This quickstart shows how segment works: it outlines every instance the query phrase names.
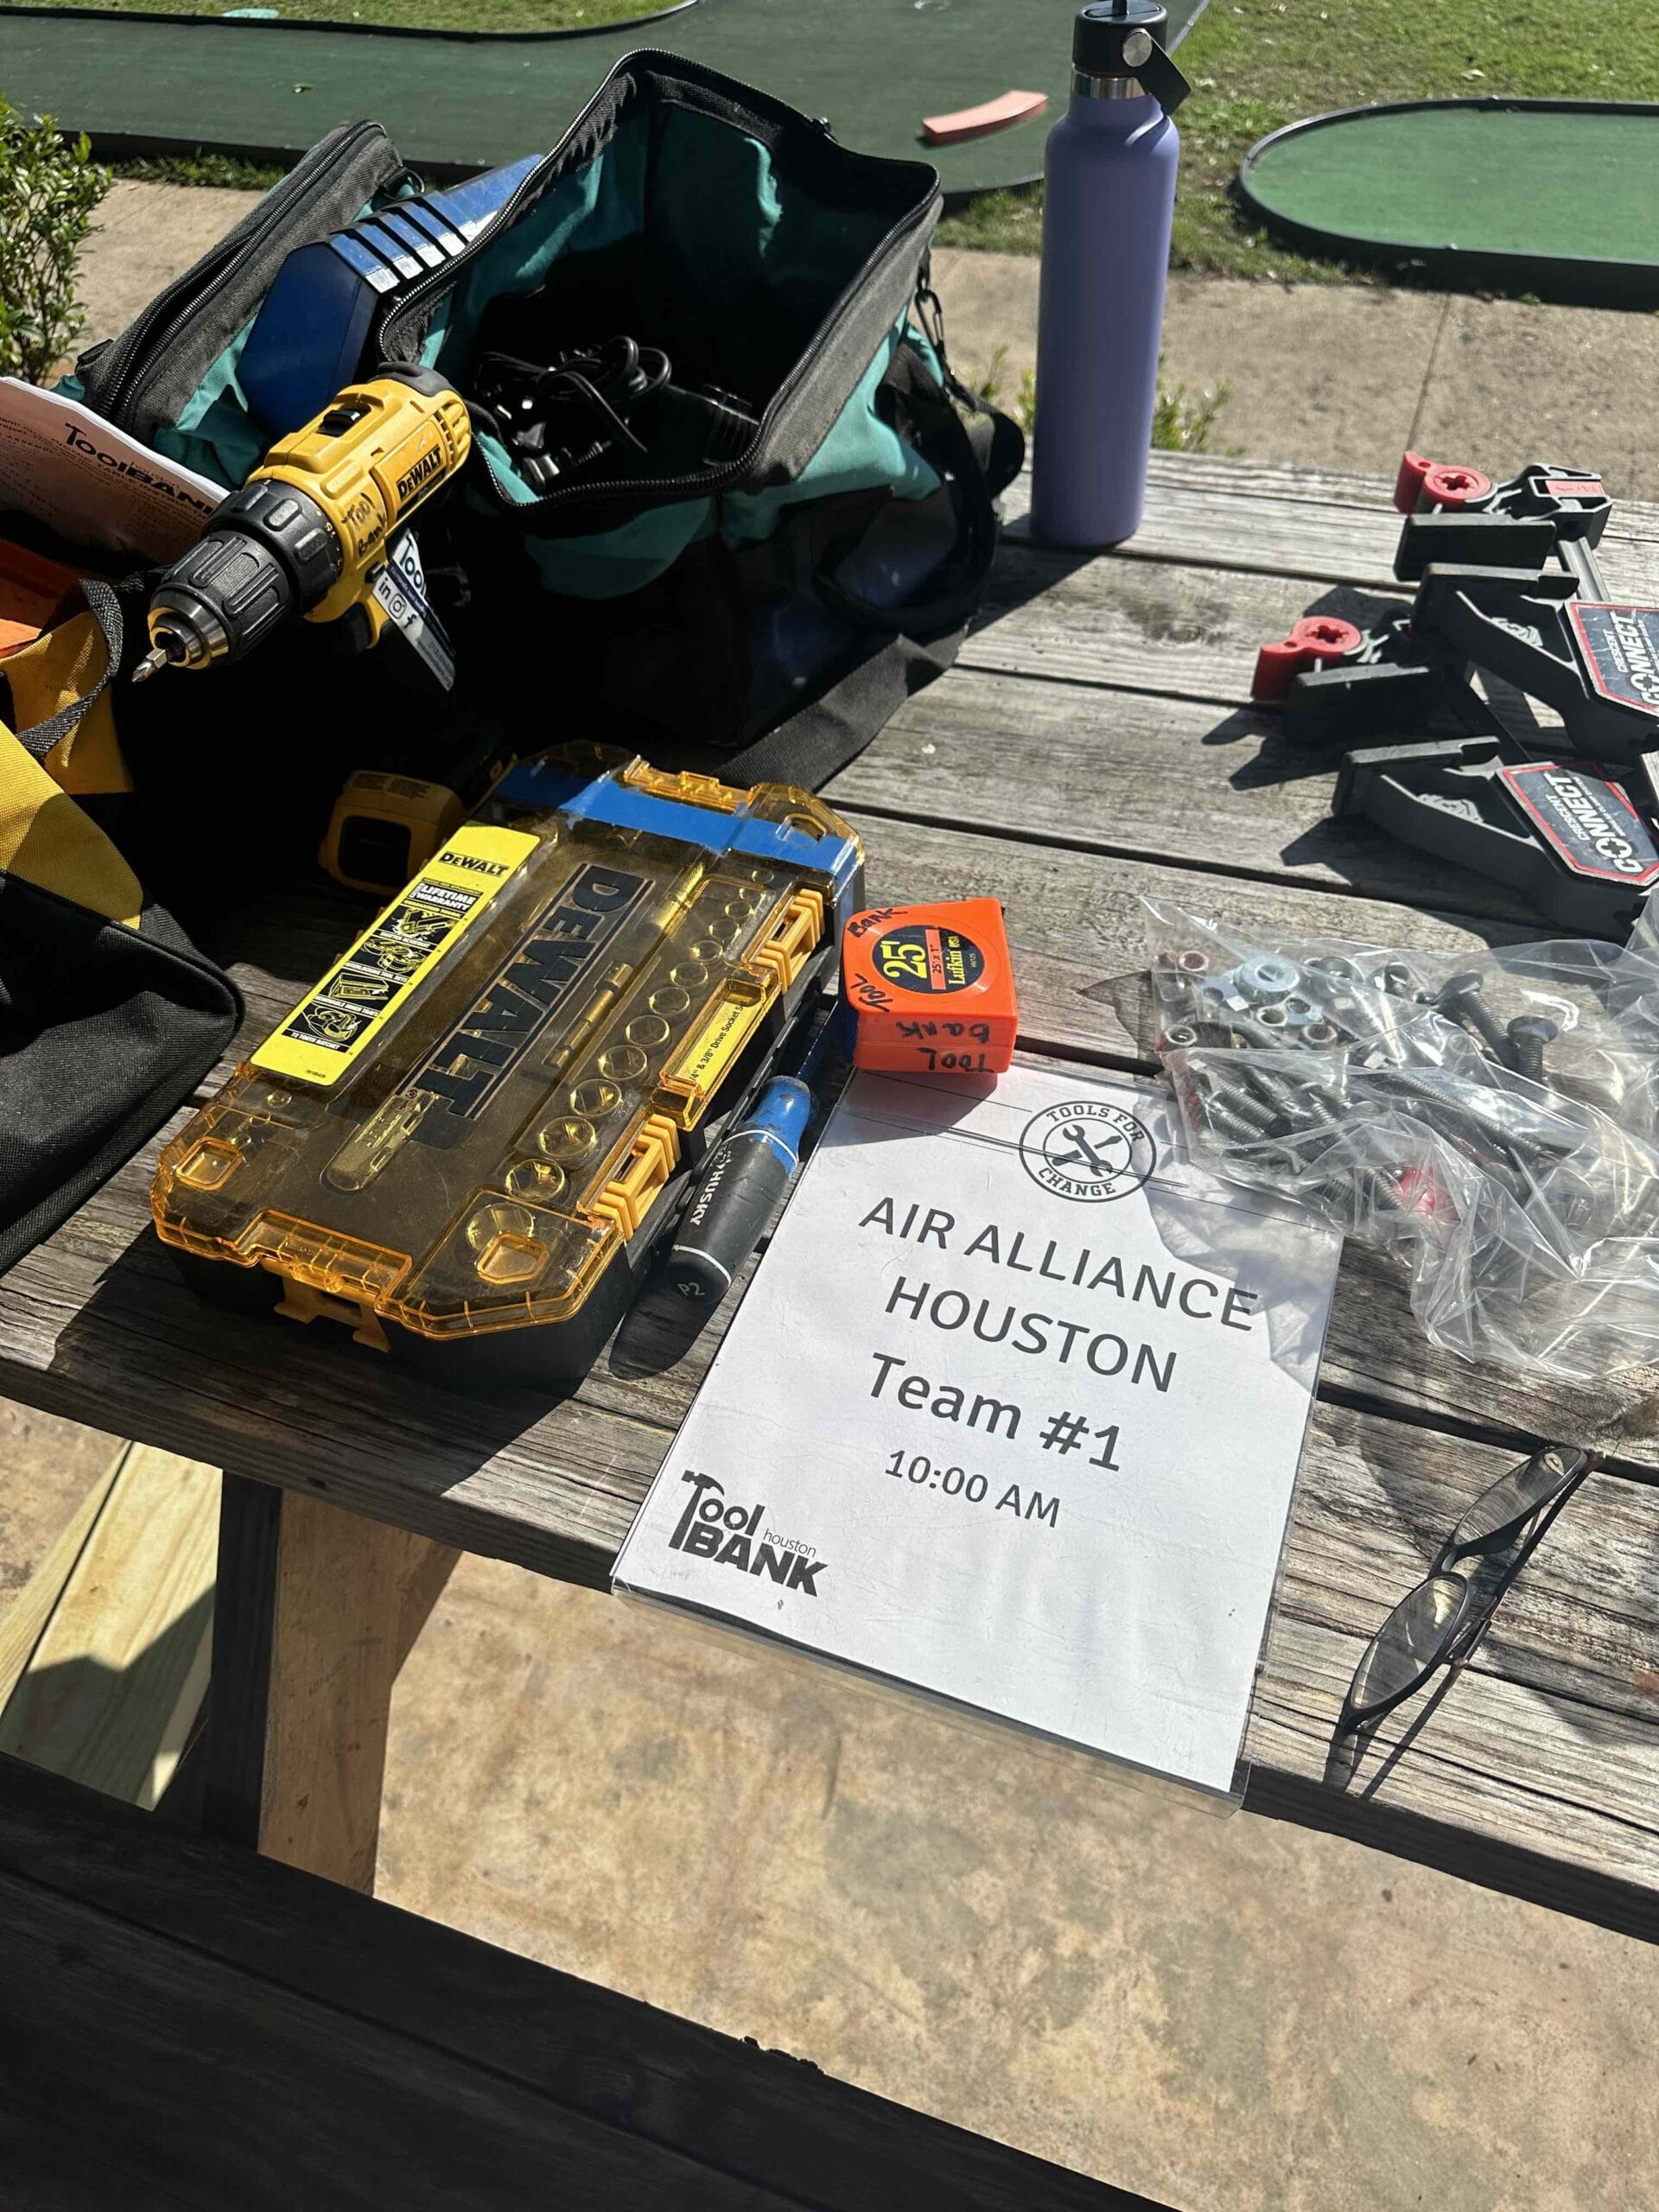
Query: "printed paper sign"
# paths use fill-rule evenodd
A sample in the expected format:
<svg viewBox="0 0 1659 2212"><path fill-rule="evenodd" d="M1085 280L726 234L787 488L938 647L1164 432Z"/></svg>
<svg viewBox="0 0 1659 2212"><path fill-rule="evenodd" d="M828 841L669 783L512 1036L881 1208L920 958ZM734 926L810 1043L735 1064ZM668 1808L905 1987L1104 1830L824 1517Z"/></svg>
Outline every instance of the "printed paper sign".
<svg viewBox="0 0 1659 2212"><path fill-rule="evenodd" d="M618 1559L617 1585L746 1625L946 1699L1212 1789L1231 1786L1274 1583L1339 1254L1336 1235L1293 1206L1223 1182L1183 1158L1165 1094L1149 1084L1019 1067L988 1086L860 1074L835 1112L741 1310Z"/></svg>

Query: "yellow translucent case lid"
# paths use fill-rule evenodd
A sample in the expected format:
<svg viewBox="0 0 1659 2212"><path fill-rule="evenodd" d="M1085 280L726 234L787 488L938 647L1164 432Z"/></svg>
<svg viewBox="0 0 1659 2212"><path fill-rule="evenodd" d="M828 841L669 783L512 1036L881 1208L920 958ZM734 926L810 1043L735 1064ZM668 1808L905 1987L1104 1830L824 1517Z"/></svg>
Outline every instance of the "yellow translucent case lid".
<svg viewBox="0 0 1659 2212"><path fill-rule="evenodd" d="M158 1234L186 1252L283 1277L283 1310L302 1319L328 1313L384 1349L387 1321L432 1339L569 1319L642 1223L679 1160L683 1136L710 1112L748 1044L851 900L861 855L852 830L811 794L781 785L741 791L702 777L667 775L602 747L565 747L518 766L162 1153L151 1194Z"/></svg>

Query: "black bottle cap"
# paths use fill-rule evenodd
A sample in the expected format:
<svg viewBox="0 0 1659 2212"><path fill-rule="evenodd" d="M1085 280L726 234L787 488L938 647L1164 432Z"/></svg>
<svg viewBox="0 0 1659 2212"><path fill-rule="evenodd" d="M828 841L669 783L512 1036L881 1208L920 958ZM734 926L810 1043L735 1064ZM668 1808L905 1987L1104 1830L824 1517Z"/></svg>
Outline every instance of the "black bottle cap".
<svg viewBox="0 0 1659 2212"><path fill-rule="evenodd" d="M1167 48L1167 9L1157 0L1092 0L1079 10L1074 24L1073 63L1076 69L1091 75L1135 75L1147 56L1148 40ZM1125 41L1134 37L1126 57Z"/></svg>

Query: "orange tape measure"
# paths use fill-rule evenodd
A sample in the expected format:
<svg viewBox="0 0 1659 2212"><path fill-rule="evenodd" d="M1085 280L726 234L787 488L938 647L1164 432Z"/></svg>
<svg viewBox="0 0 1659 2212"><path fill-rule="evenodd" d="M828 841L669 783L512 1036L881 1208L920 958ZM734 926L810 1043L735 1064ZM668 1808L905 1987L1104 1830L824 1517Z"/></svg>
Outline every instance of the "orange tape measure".
<svg viewBox="0 0 1659 2212"><path fill-rule="evenodd" d="M1010 1065L1017 1033L1017 1000L1001 907L994 898L868 910L849 920L842 938L842 992L855 1017L854 1062L858 1068L890 1071L977 1074L1001 1072Z"/></svg>

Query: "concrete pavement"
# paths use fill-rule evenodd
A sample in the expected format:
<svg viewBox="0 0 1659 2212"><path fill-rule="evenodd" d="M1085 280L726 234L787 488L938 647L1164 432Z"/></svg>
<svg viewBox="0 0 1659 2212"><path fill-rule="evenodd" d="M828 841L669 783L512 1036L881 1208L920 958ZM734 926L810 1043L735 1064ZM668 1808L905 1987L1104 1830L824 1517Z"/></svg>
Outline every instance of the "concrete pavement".
<svg viewBox="0 0 1659 2212"><path fill-rule="evenodd" d="M1438 458L1473 462L1502 474L1536 457L1600 468L1615 496L1659 498L1659 445L1652 432L1659 374L1659 317L1362 287L1291 287L1177 274L1171 280L1166 330L1166 378L1202 391L1226 380L1232 390L1214 430L1217 448L1253 458L1392 475L1402 449L1414 443ZM111 191L83 261L81 287L90 321L80 344L115 334L165 284L255 203L255 194L122 181ZM1001 349L1006 394L1034 360L1038 264L1032 257L939 250L933 257L952 353L963 372L983 372Z"/></svg>
<svg viewBox="0 0 1659 2212"><path fill-rule="evenodd" d="M1231 393L1215 428L1216 448L1268 461L1316 465L1392 476L1407 446L1503 475L1535 458L1599 468L1615 497L1659 498L1659 451L1652 434L1659 383L1659 316L1363 287L1300 286L1211 278L1179 272L1171 276L1166 319L1165 377L1201 391L1227 381ZM1034 361L1039 264L1030 257L939 250L933 257L952 355L962 372L982 372L1001 347L1007 392Z"/></svg>

